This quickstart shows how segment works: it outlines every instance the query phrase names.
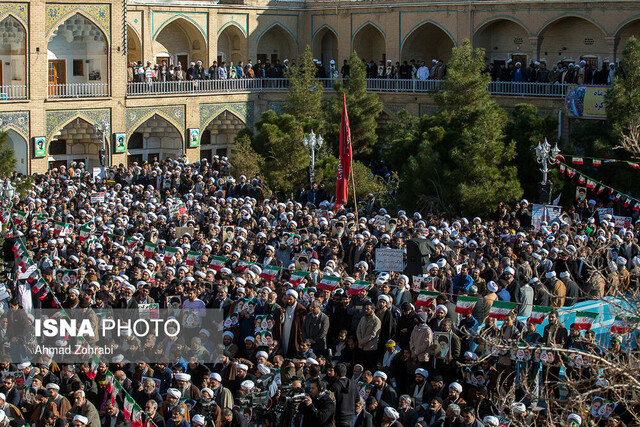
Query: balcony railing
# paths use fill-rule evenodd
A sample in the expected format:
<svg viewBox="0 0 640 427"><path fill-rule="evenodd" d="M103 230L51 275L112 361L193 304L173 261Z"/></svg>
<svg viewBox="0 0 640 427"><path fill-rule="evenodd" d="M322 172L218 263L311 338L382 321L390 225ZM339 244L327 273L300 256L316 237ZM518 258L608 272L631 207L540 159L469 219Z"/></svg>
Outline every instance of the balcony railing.
<svg viewBox="0 0 640 427"><path fill-rule="evenodd" d="M48 84L48 98L82 98L101 97L105 97L109 95L108 87L108 83L70 83L66 84Z"/></svg>
<svg viewBox="0 0 640 427"><path fill-rule="evenodd" d="M6 85L4 86L0 86L0 101L10 100L27 99L27 85Z"/></svg>
<svg viewBox="0 0 640 427"><path fill-rule="evenodd" d="M127 95L132 96L145 96L151 94L165 95L178 94L221 93L267 91L286 91L289 87L289 80L284 78L269 78L257 79L198 80L187 81L151 82L147 83L131 82L127 84ZM494 95L508 96L541 97L564 98L572 85L562 84L511 82L490 82L489 91ZM443 81L437 80L377 79L367 79L367 90L374 92L423 93L440 91ZM316 79L317 83L327 89L333 89L334 81L330 79Z"/></svg>

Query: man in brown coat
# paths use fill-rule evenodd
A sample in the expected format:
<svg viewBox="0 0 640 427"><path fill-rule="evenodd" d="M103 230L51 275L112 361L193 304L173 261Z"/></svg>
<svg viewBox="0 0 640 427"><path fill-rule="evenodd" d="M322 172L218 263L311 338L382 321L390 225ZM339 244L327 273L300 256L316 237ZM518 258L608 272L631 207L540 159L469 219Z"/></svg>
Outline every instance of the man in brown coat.
<svg viewBox="0 0 640 427"><path fill-rule="evenodd" d="M286 357L291 358L300 350L300 346L303 340L302 333L302 329L307 311L302 305L297 303L298 293L293 289L289 289L283 297L284 311L281 326L280 340L283 353Z"/></svg>
<svg viewBox="0 0 640 427"><path fill-rule="evenodd" d="M57 412L61 417L65 417L67 413L71 410L71 404L67 398L59 393L60 389L60 386L54 383L50 383L46 385L46 390L50 392L51 400L56 404Z"/></svg>
<svg viewBox="0 0 640 427"><path fill-rule="evenodd" d="M51 396L51 393L45 389L38 389L36 396L36 401L37 403L32 412L30 420L31 425L36 425L36 427L44 427L45 423L45 415L49 412L53 412L57 418L59 415L56 403Z"/></svg>

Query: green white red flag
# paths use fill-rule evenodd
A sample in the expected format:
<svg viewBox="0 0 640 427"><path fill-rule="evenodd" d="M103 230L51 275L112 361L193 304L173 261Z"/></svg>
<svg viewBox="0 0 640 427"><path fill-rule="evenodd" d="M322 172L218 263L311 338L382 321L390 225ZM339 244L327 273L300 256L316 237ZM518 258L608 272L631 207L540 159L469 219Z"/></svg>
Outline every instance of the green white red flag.
<svg viewBox="0 0 640 427"><path fill-rule="evenodd" d="M212 256L210 261L209 268L210 268L216 271L220 271L224 266L227 260L227 258L220 256Z"/></svg>
<svg viewBox="0 0 640 427"><path fill-rule="evenodd" d="M81 226L79 230L79 239L81 242L85 242L90 236L92 232L92 229L90 224L86 224L82 226Z"/></svg>
<svg viewBox="0 0 640 427"><path fill-rule="evenodd" d="M547 316L553 309L550 307L541 306L533 305L531 314L529 318L529 322L535 324L542 324Z"/></svg>
<svg viewBox="0 0 640 427"><path fill-rule="evenodd" d="M577 330L590 330L593 324L598 316L598 313L586 312L580 311L576 313L575 323L574 321L576 331Z"/></svg>
<svg viewBox="0 0 640 427"><path fill-rule="evenodd" d="M28 214L27 212L22 211L18 211L13 221L14 221L15 224L20 224L25 221Z"/></svg>
<svg viewBox="0 0 640 427"><path fill-rule="evenodd" d="M457 300L456 305L455 312L460 314L467 315L472 313L477 302L478 302L478 298L472 297L463 296L459 296Z"/></svg>
<svg viewBox="0 0 640 427"><path fill-rule="evenodd" d="M150 242L145 242L144 248L143 251L144 256L148 258L152 258L154 254L157 247L157 244Z"/></svg>
<svg viewBox="0 0 640 427"><path fill-rule="evenodd" d="M502 301L494 301L489 313L489 317L494 318L498 320L504 320L510 311L511 311L515 308L516 304L514 303Z"/></svg>
<svg viewBox="0 0 640 427"><path fill-rule="evenodd" d="M342 280L340 277L330 276L324 276L318 284L317 287L319 289L331 291L331 292L337 288L340 284Z"/></svg>
<svg viewBox="0 0 640 427"><path fill-rule="evenodd" d="M624 334L628 333L631 329L633 324L638 322L640 320L637 318L631 318L619 316L616 316L613 324L611 325L610 332L616 334Z"/></svg>
<svg viewBox="0 0 640 427"><path fill-rule="evenodd" d="M269 281L273 281L276 275L280 272L281 268L282 267L268 265L270 266L265 266L260 275L261 279Z"/></svg>
<svg viewBox="0 0 640 427"><path fill-rule="evenodd" d="M421 290L417 297L416 301L416 305L422 307L431 305L433 300L440 294L437 292L430 291L426 290Z"/></svg>
<svg viewBox="0 0 640 427"><path fill-rule="evenodd" d="M135 247L136 246L138 242L136 238L132 236L125 238L128 247L131 248Z"/></svg>
<svg viewBox="0 0 640 427"><path fill-rule="evenodd" d="M292 274L289 280L289 282L296 286L301 283L303 279L309 275L309 272L302 271L298 270L295 270Z"/></svg>
<svg viewBox="0 0 640 427"><path fill-rule="evenodd" d="M200 255L202 255L198 252L194 251L189 251L187 254L186 260L186 264L190 266L192 266Z"/></svg>
<svg viewBox="0 0 640 427"><path fill-rule="evenodd" d="M172 260L175 256L177 252L177 248L167 247L165 249L164 257L164 261L167 262Z"/></svg>
<svg viewBox="0 0 640 427"><path fill-rule="evenodd" d="M353 295L359 295L366 289L370 286L370 283L365 281L355 281L350 287L348 291L348 294Z"/></svg>
<svg viewBox="0 0 640 427"><path fill-rule="evenodd" d="M127 421L131 420L135 404L135 402L133 398L128 394L127 393L125 399L124 403L124 407L123 409L125 418Z"/></svg>

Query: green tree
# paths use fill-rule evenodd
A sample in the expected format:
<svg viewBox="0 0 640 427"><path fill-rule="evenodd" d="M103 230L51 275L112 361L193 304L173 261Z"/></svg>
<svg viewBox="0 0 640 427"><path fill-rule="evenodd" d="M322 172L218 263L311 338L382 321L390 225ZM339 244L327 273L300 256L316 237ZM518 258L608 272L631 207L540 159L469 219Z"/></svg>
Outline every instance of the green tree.
<svg viewBox="0 0 640 427"><path fill-rule="evenodd" d="M382 110L382 105L376 93L366 91L366 69L362 61L354 50L348 61L350 68L350 77L342 81L338 80L334 81L334 86L337 96L329 101L326 111L326 139L331 142L337 154L339 143L339 136L341 117L343 105L343 95L345 93L350 126L353 154L355 158L363 159L370 154L377 141L377 124L376 119Z"/></svg>
<svg viewBox="0 0 640 427"><path fill-rule="evenodd" d="M251 137L248 133L241 133L235 140L234 145L234 149L230 157L230 162L232 166L231 172L233 176L245 175L249 180L261 174L263 170L265 161L263 157L253 149Z"/></svg>
<svg viewBox="0 0 640 427"><path fill-rule="evenodd" d="M628 151L635 157L640 157L640 43L633 35L628 41L623 51L622 64L622 72L616 73L613 86L607 92L605 96L605 102L607 117L612 126L618 144L623 148Z"/></svg>
<svg viewBox="0 0 640 427"><path fill-rule="evenodd" d="M288 102L284 109L286 113L288 113L295 117L298 121L304 122L307 120L319 120L322 116L323 86L316 81L315 77L317 69L313 61L313 55L308 44L295 67L291 67L287 77L289 79ZM316 132L320 130L316 128Z"/></svg>
<svg viewBox="0 0 640 427"><path fill-rule="evenodd" d="M518 178L523 188L525 197L534 200L538 200L538 184L541 179L541 175L534 150L536 146L546 138L552 146L557 141L557 119L552 116L543 116L539 114L537 107L529 104L517 104L505 128L505 142L509 143L513 141L516 143L516 153L515 163L517 167ZM554 194L561 192L564 182L557 168L551 167L550 178L554 185L553 190Z"/></svg>
<svg viewBox="0 0 640 427"><path fill-rule="evenodd" d="M438 107L433 117L423 117L410 136L418 140L404 142L417 147L415 154L409 157L400 173L402 193L400 198L409 206L438 208L454 212L463 212L467 214L487 214L493 211L500 201L512 201L522 196L522 189L517 179L517 172L512 163L515 157L515 143L504 141L504 130L508 117L505 111L490 99L490 94L487 89L490 79L489 75L481 73L484 67L484 50L473 49L469 40L465 40L460 47L454 48L442 92L435 96Z"/></svg>
<svg viewBox="0 0 640 427"><path fill-rule="evenodd" d="M20 195L20 197L26 197L27 191L31 189L33 182L31 177L16 177L15 170L16 170L17 162L14 151L8 144L8 136L6 132L0 132L0 178L2 181L0 185L4 186L4 180L8 178L12 179L12 185L16 187L16 193Z"/></svg>
<svg viewBox="0 0 640 427"><path fill-rule="evenodd" d="M261 120L256 125L258 132L254 139L253 149L264 158L263 173L268 187L272 190L287 195L293 193L300 183L307 182L307 172L310 161L308 153L301 142L303 135L303 128L293 115L287 114L277 115L274 111L270 110L264 113Z"/></svg>

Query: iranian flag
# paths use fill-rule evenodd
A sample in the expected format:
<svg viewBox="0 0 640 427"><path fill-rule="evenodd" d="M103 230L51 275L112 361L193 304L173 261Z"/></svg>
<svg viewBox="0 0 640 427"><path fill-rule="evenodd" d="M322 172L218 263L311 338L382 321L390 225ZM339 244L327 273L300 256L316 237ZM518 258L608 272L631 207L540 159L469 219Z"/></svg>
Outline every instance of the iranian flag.
<svg viewBox="0 0 640 427"><path fill-rule="evenodd" d="M601 184L598 189L597 192L597 194L601 194L606 188L606 186Z"/></svg>
<svg viewBox="0 0 640 427"><path fill-rule="evenodd" d="M331 291L331 292L337 288L340 284L342 280L340 277L330 276L324 276L318 284L317 288L320 289Z"/></svg>
<svg viewBox="0 0 640 427"><path fill-rule="evenodd" d="M553 310L551 307L533 305L531 314L529 318L529 322L536 324L542 324L547 315Z"/></svg>
<svg viewBox="0 0 640 427"><path fill-rule="evenodd" d="M209 268L210 268L216 271L220 271L224 266L227 260L227 258L220 256L212 256L210 261Z"/></svg>
<svg viewBox="0 0 640 427"><path fill-rule="evenodd" d="M31 291L35 294L39 293L42 288L46 285L45 281L41 279L42 280L38 280L35 285L32 286Z"/></svg>
<svg viewBox="0 0 640 427"><path fill-rule="evenodd" d="M566 166L564 164L560 164L559 168L561 173L564 173L566 169Z"/></svg>
<svg viewBox="0 0 640 427"><path fill-rule="evenodd" d="M309 275L309 273L304 271L296 270L292 273L292 274L289 280L289 282L295 286L296 286L301 283L301 282L305 277Z"/></svg>
<svg viewBox="0 0 640 427"><path fill-rule="evenodd" d="M616 316L613 324L611 325L610 332L616 334L624 334L628 333L631 329L633 323L637 323L639 319L637 318L631 318Z"/></svg>
<svg viewBox="0 0 640 427"><path fill-rule="evenodd" d="M594 189L596 184L595 181L591 180L592 179L587 179L586 183L586 187L590 189Z"/></svg>
<svg viewBox="0 0 640 427"><path fill-rule="evenodd" d="M465 315L471 314L479 298L463 296L459 296L456 305L455 312Z"/></svg>
<svg viewBox="0 0 640 427"><path fill-rule="evenodd" d="M90 224L86 224L81 227L80 226L79 239L81 242L85 242L90 236L92 231Z"/></svg>
<svg viewBox="0 0 640 427"><path fill-rule="evenodd" d="M601 166L602 162L600 159L593 159L592 161L592 165L595 167L597 167Z"/></svg>
<svg viewBox="0 0 640 427"><path fill-rule="evenodd" d="M504 320L509 312L515 308L516 304L514 303L502 301L494 301L489 313L489 317L494 318L498 320Z"/></svg>
<svg viewBox="0 0 640 427"><path fill-rule="evenodd" d="M38 270L35 270L31 272L31 273L27 278L27 280L30 284L39 279L39 275Z"/></svg>
<svg viewBox="0 0 640 427"><path fill-rule="evenodd" d="M239 260L236 265L235 270L241 272L245 272L250 266L255 264L244 260Z"/></svg>
<svg viewBox="0 0 640 427"><path fill-rule="evenodd" d="M359 295L366 289L370 286L370 283L365 281L355 281L351 286L348 291L348 294L353 295Z"/></svg>
<svg viewBox="0 0 640 427"><path fill-rule="evenodd" d="M416 301L416 305L422 307L431 305L432 302L439 294L440 293L426 290L421 290L417 297Z"/></svg>
<svg viewBox="0 0 640 427"><path fill-rule="evenodd" d="M18 211L14 220L15 225L16 224L20 224L25 221L26 218L28 214L27 213L27 212L22 211Z"/></svg>
<svg viewBox="0 0 640 427"><path fill-rule="evenodd" d="M635 203L634 207L633 205L633 210L635 211L639 211L640 209L640 203Z"/></svg>
<svg viewBox="0 0 640 427"><path fill-rule="evenodd" d="M195 263L197 259L200 255L200 253L196 251L188 251L186 259L186 264L190 266L191 266Z"/></svg>
<svg viewBox="0 0 640 427"><path fill-rule="evenodd" d="M125 238L128 247L131 248L135 247L137 244L138 243L136 238L132 236Z"/></svg>
<svg viewBox="0 0 640 427"><path fill-rule="evenodd" d="M628 207L630 204L632 200L631 198L627 198L624 203L624 207Z"/></svg>
<svg viewBox="0 0 640 427"><path fill-rule="evenodd" d="M105 389L107 393L112 404L114 404L116 399L117 390L115 385L116 383L120 384L118 382L110 371L107 371L106 377L105 380Z"/></svg>
<svg viewBox="0 0 640 427"><path fill-rule="evenodd" d="M629 162L629 166L630 166L634 169L640 169L640 165L637 163Z"/></svg>
<svg viewBox="0 0 640 427"><path fill-rule="evenodd" d="M157 245L157 244L150 242L145 242L143 253L145 257L150 258L152 258L155 252Z"/></svg>
<svg viewBox="0 0 640 427"><path fill-rule="evenodd" d="M22 246L22 242L23 241L19 240L15 242L12 248L12 251L19 254L23 252L24 250Z"/></svg>
<svg viewBox="0 0 640 427"><path fill-rule="evenodd" d="M87 377L92 380L96 378L97 374L98 367L100 363L99 359L98 358L94 356L91 361L90 371L87 373Z"/></svg>
<svg viewBox="0 0 640 427"><path fill-rule="evenodd" d="M125 418L127 421L131 420L135 404L135 402L133 398L128 394L127 393L125 398L124 405L124 414Z"/></svg>
<svg viewBox="0 0 640 427"><path fill-rule="evenodd" d="M617 194L614 198L614 199L616 202L619 201L622 196L622 194L621 193L617 193Z"/></svg>
<svg viewBox="0 0 640 427"><path fill-rule="evenodd" d="M144 427L143 415L145 418L146 416L141 409L137 404L133 412L132 419L132 423L131 427Z"/></svg>
<svg viewBox="0 0 640 427"><path fill-rule="evenodd" d="M581 165L583 165L583 158L581 157L573 157L572 160L572 164Z"/></svg>
<svg viewBox="0 0 640 427"><path fill-rule="evenodd" d="M598 316L598 313L586 312L580 311L576 313L575 324L575 328L578 330L590 330L595 320Z"/></svg>
<svg viewBox="0 0 640 427"><path fill-rule="evenodd" d="M577 170L568 167L567 170L567 174L569 177L573 177L575 175L576 171Z"/></svg>
<svg viewBox="0 0 640 427"><path fill-rule="evenodd" d="M585 184L586 180L587 179L583 176L585 175L580 175L578 179L579 184Z"/></svg>
<svg viewBox="0 0 640 427"><path fill-rule="evenodd" d="M55 221L54 228L54 235L60 235L63 231L65 228L65 223L59 221Z"/></svg>
<svg viewBox="0 0 640 427"><path fill-rule="evenodd" d="M273 281L275 277L279 272L281 269L281 267L275 266L265 266L265 267L260 275L261 279L269 281Z"/></svg>
<svg viewBox="0 0 640 427"><path fill-rule="evenodd" d="M177 252L177 248L167 247L165 249L164 257L164 261L167 262L172 260L175 256Z"/></svg>

